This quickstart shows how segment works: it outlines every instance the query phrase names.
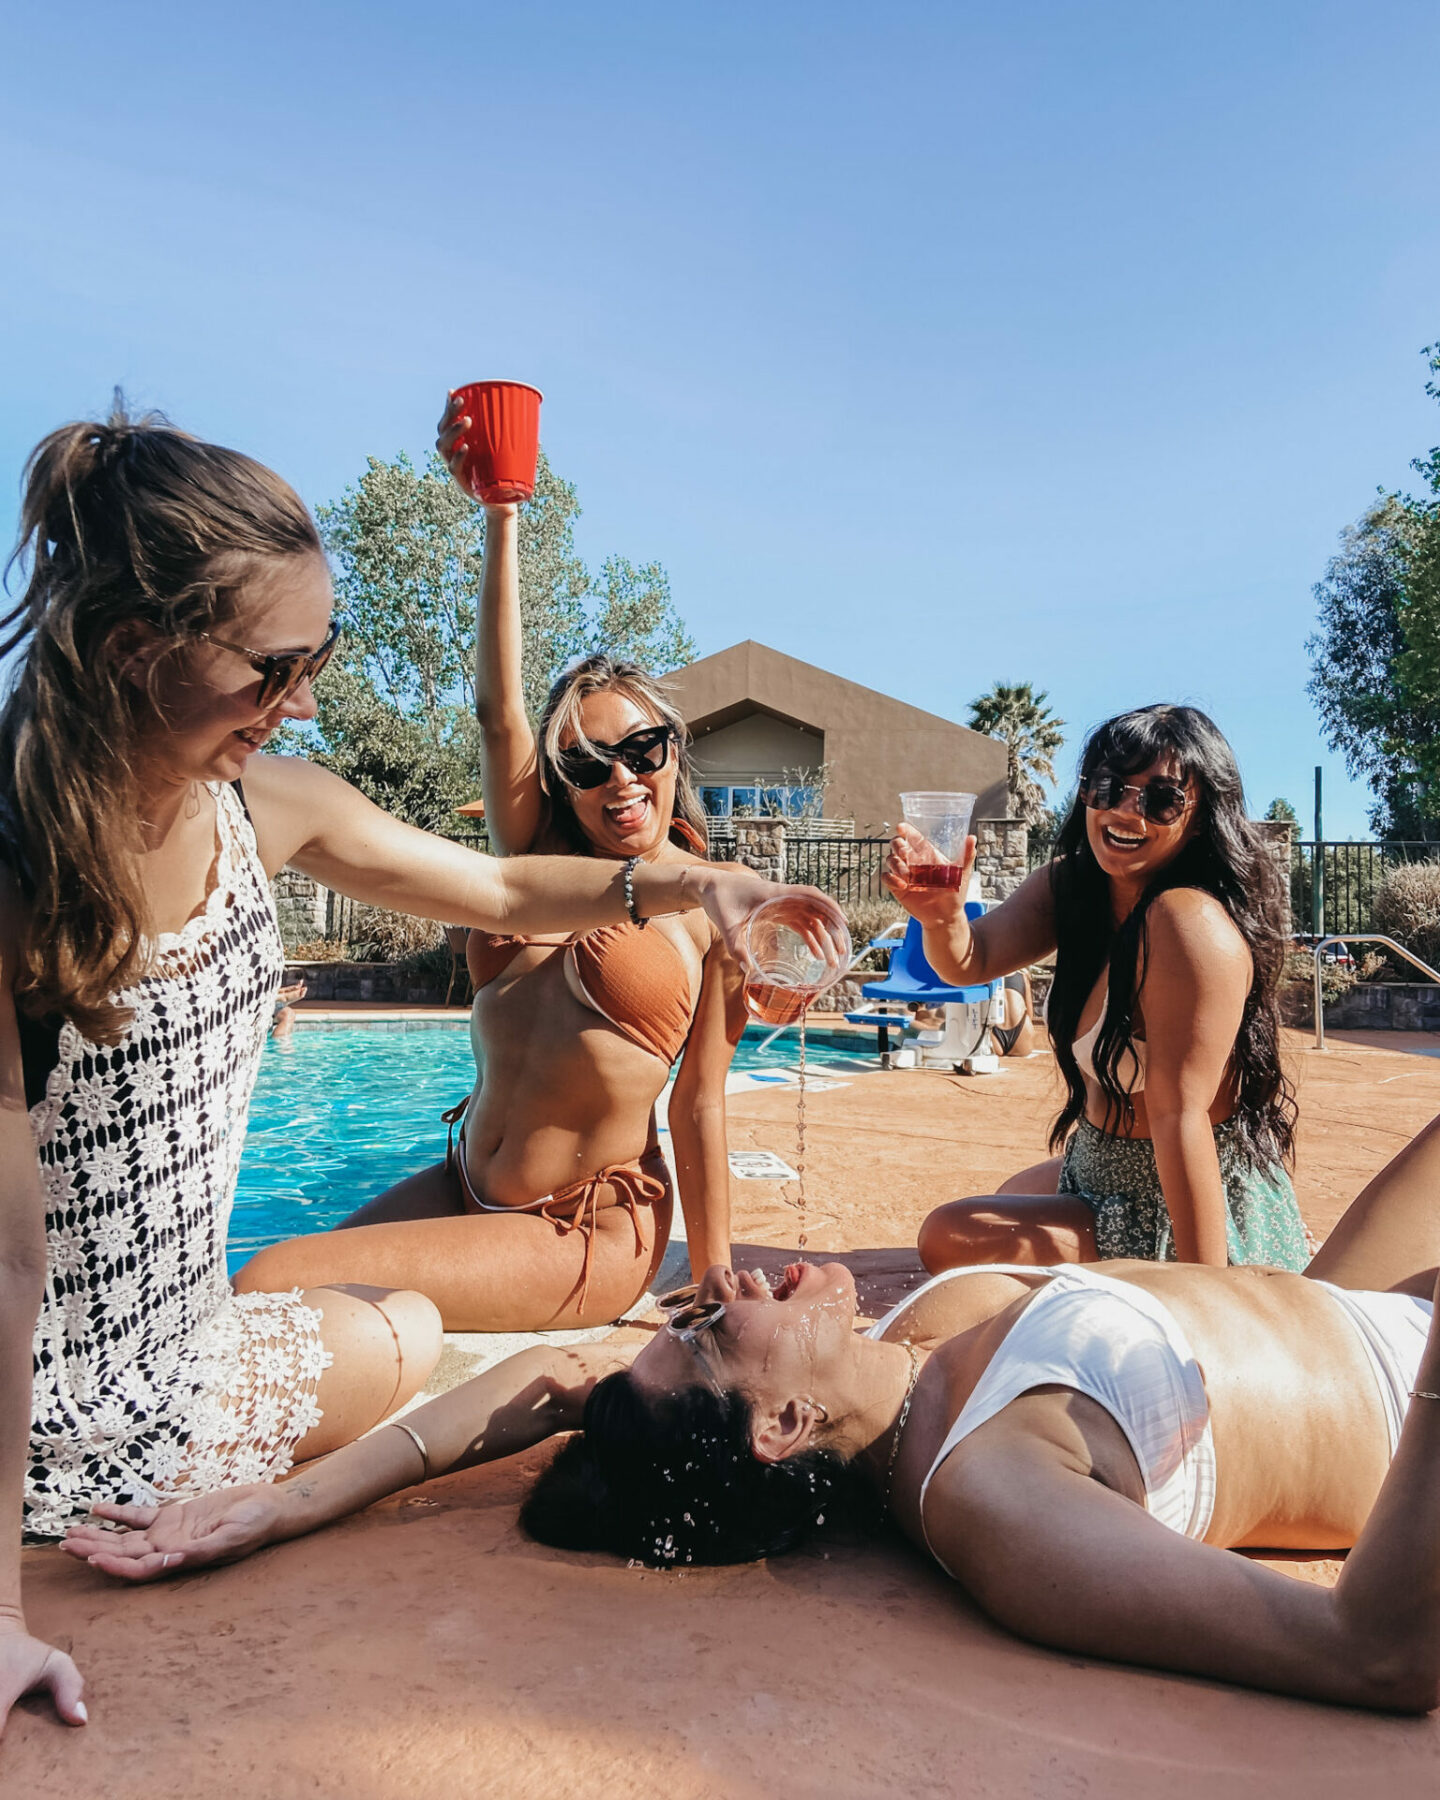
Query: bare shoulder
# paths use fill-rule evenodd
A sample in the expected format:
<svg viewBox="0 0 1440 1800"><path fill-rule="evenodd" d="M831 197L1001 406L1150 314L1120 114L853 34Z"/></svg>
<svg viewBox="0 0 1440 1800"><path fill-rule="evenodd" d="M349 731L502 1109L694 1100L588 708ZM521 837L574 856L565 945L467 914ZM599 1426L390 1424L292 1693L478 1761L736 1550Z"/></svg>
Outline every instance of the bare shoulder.
<svg viewBox="0 0 1440 1800"><path fill-rule="evenodd" d="M301 755L255 755L248 761L242 784L247 803L252 805L285 804L349 787L340 777Z"/></svg>
<svg viewBox="0 0 1440 1800"><path fill-rule="evenodd" d="M1033 1277L996 1271L980 1266L954 1271L918 1292L886 1329L885 1340L895 1342L945 1340L965 1332L982 1321L998 1316L1014 1303L1025 1298L1047 1278L1042 1272Z"/></svg>
<svg viewBox="0 0 1440 1800"><path fill-rule="evenodd" d="M365 796L333 772L300 756L261 755L250 758L242 780L244 801L252 821L263 862L272 872L291 860L318 834L330 830L355 831L383 817Z"/></svg>
<svg viewBox="0 0 1440 1800"><path fill-rule="evenodd" d="M1166 890L1153 900L1146 915L1147 938L1151 957L1181 956L1190 959L1202 957L1209 961L1217 959L1249 966L1249 950L1236 924L1219 900L1201 889L1185 887Z"/></svg>

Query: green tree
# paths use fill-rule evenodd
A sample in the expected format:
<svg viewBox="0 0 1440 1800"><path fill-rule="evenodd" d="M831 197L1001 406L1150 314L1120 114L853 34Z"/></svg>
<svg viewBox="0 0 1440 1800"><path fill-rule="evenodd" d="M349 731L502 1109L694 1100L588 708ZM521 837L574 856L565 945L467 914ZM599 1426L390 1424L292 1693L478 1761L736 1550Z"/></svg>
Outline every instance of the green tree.
<svg viewBox="0 0 1440 1800"><path fill-rule="evenodd" d="M658 562L636 566L624 557L612 556L603 563L599 579L589 589L596 606L589 630L589 648L635 663L658 675L695 660L697 650L673 605L668 574Z"/></svg>
<svg viewBox="0 0 1440 1800"><path fill-rule="evenodd" d="M1299 828L1299 817L1295 808L1286 798L1278 797L1271 801L1263 816L1266 821L1283 822Z"/></svg>
<svg viewBox="0 0 1440 1800"><path fill-rule="evenodd" d="M1042 782L1055 782L1053 759L1064 743L1063 728L1065 721L1054 717L1047 705L1047 691L1034 692L1031 683L1007 684L997 681L991 689L970 703L970 727L1007 744L1007 791L1011 815L1038 826L1046 810Z"/></svg>
<svg viewBox="0 0 1440 1800"><path fill-rule="evenodd" d="M484 514L455 485L434 454L420 471L403 454L390 463L371 457L359 481L317 512L346 628L341 650L316 684L317 716L313 729L287 732L282 747L331 767L389 810L433 831L454 828L454 808L479 791L481 742L474 710L474 634L484 546ZM675 610L662 566L609 557L596 581L575 549L573 526L580 509L574 486L556 475L541 452L534 498L520 509L519 545L524 691L528 711L536 718L555 675L575 657L601 647L658 673L692 659L696 651Z"/></svg>
<svg viewBox="0 0 1440 1800"><path fill-rule="evenodd" d="M1440 449L1413 463L1431 491L1423 497L1387 493L1342 535L1341 547L1315 589L1320 629L1306 642L1313 672L1308 687L1331 747L1342 752L1351 775L1366 780L1376 798L1370 813L1371 827L1382 838L1440 839ZM1430 375L1426 392L1440 400L1440 345L1426 350Z"/></svg>

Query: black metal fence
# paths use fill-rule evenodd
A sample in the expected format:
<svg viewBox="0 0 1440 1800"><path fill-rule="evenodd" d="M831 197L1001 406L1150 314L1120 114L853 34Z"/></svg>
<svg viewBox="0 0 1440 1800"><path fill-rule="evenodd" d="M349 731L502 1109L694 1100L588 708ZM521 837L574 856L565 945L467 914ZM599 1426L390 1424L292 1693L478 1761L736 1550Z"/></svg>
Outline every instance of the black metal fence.
<svg viewBox="0 0 1440 1800"><path fill-rule="evenodd" d="M1291 896L1295 932L1309 936L1365 932L1372 929L1374 897L1389 870L1406 864L1440 862L1440 843L1416 841L1311 842L1293 842L1291 862Z"/></svg>
<svg viewBox="0 0 1440 1800"><path fill-rule="evenodd" d="M885 896L880 878L889 844L889 838L786 837L786 881L820 888L843 905ZM736 837L712 830L709 839L710 857L717 861L735 860Z"/></svg>

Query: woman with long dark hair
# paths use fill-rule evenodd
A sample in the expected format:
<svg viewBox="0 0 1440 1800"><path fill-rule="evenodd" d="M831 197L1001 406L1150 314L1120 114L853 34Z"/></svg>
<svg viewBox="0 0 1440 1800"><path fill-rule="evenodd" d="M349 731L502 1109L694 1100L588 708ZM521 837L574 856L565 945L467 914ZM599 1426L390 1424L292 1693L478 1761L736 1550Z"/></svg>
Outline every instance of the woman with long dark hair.
<svg viewBox="0 0 1440 1800"><path fill-rule="evenodd" d="M1440 1119L1368 1184L1305 1274L1128 1261L1091 1268L956 1268L926 1282L868 1330L856 1331L855 1280L843 1265L792 1264L778 1284L724 1267L660 1303L668 1318L636 1354L632 1341L529 1350L345 1449L292 1483L235 1490L175 1506L103 1509L120 1531L79 1527L65 1547L106 1574L141 1581L193 1571L305 1533L436 1474L516 1453L555 1433L575 1433L537 1481L520 1520L541 1541L666 1567L747 1561L790 1549L843 1508L855 1522L888 1516L1005 1628L1062 1652L1199 1675L1327 1702L1418 1714L1440 1701L1440 1538L1433 1513L1440 1480L1440 1336L1433 1305L1440 1251ZM1300 1580L1228 1551L1243 1547L1350 1554L1334 1588Z"/></svg>
<svg viewBox="0 0 1440 1800"><path fill-rule="evenodd" d="M909 872L935 854L917 832L903 825L892 846L886 878L897 898L923 924L926 956L944 981L985 982L1056 953L1046 1020L1068 1096L1051 1133L1051 1149L1064 1152L1012 1176L996 1194L954 1201L933 1211L920 1230L920 1253L932 1272L969 1262L1057 1262L1122 1257L1304 1268L1307 1237L1285 1166L1292 1156L1296 1104L1280 1063L1277 989L1289 935L1289 896L1267 845L1246 816L1240 776L1230 747L1208 716L1189 706L1153 705L1112 718L1092 733L1082 755L1078 793L1058 837L1054 857L1001 905L970 922L956 891L915 884Z"/></svg>

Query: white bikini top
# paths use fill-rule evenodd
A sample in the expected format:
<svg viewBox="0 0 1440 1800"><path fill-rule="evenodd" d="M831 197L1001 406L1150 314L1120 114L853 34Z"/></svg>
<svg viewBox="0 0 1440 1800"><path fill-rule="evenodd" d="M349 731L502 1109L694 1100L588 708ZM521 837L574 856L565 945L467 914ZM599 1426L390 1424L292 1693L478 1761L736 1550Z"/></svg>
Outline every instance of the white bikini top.
<svg viewBox="0 0 1440 1800"><path fill-rule="evenodd" d="M931 1279L886 1314L866 1335L876 1341L915 1300L945 1281L976 1274L1047 1275L1002 1342L943 1441L920 1490L922 1532L926 1493L937 1471L960 1442L1023 1393L1047 1384L1069 1388L1095 1401L1114 1418L1129 1442L1144 1482L1146 1509L1169 1528L1195 1539L1204 1537L1214 1511L1215 1461L1204 1375L1177 1320L1152 1293L1075 1264L1051 1269L989 1264L949 1270Z"/></svg>
<svg viewBox="0 0 1440 1800"><path fill-rule="evenodd" d="M1143 1092L1145 1087L1146 1057L1146 1040L1132 1038L1130 1045L1122 1051L1117 1068L1117 1073L1122 1089L1131 1094ZM1106 1017L1107 995L1095 1024L1085 1033L1073 1041L1072 1052L1080 1071L1092 1081L1098 1081L1094 1060L1094 1050ZM1126 1080L1127 1058L1134 1078Z"/></svg>

